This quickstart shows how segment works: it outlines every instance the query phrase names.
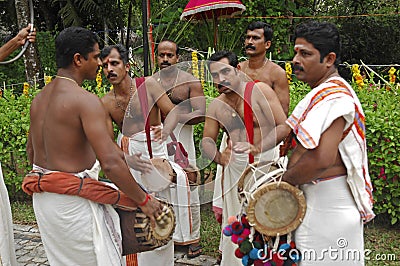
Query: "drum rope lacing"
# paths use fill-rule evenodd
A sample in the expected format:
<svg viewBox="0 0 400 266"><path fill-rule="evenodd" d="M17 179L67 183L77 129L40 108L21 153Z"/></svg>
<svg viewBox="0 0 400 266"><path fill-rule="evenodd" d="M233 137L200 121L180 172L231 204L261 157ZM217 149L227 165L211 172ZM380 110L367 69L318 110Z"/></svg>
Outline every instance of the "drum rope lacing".
<svg viewBox="0 0 400 266"><path fill-rule="evenodd" d="M282 182L282 177L286 169L283 164L282 164L278 161L276 162L271 162L270 167L273 163L278 164L279 168L268 173L267 173L260 169L256 166L252 164L249 165L252 171L252 176L251 176L254 182L254 183L247 192L246 192L245 188L243 192L242 192L248 201L249 201L250 198L253 199L253 193L260 185L269 183L273 182L277 182L277 186L279 187L281 182ZM256 173L260 173L263 174L263 178L261 178L257 179L256 174Z"/></svg>

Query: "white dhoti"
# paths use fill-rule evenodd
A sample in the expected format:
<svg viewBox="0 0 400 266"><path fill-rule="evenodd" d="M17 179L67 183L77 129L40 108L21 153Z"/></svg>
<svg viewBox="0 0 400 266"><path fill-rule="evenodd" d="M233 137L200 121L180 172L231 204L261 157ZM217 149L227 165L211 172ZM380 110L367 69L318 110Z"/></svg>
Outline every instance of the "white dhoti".
<svg viewBox="0 0 400 266"><path fill-rule="evenodd" d="M122 255L121 233L119 222L119 216L111 205L104 205L76 196L65 195L45 192L33 194L33 205L41 236L48 260L51 265L125 265ZM85 176L91 178L97 179L100 169L100 165L97 161L92 169L76 174L81 178ZM34 170L45 170L39 167L34 166Z"/></svg>
<svg viewBox="0 0 400 266"><path fill-rule="evenodd" d="M307 204L307 210L302 223L297 229L295 233L295 240L298 248L302 254L301 266L314 265L364 265L363 225L355 202L345 176L341 176L314 184L306 184L301 186L305 196Z"/></svg>
<svg viewBox="0 0 400 266"><path fill-rule="evenodd" d="M184 219L177 224L173 237L175 244L180 245L186 245L194 243L198 243L200 240L200 226L201 222L200 211L200 207L199 190L197 186L191 186L190 189L188 199L189 197L189 206L183 206L181 202L182 200L176 201L180 203L180 210L174 209L177 211L186 215ZM174 134L177 140L181 142L188 154L189 164L192 166L196 167L196 155L194 142L193 135L193 125L185 125L179 123L174 130ZM174 161L174 156L169 156L169 161ZM169 137L166 142L168 143L173 140ZM174 186L171 190L177 190ZM172 192L171 194L173 195L176 193Z"/></svg>
<svg viewBox="0 0 400 266"><path fill-rule="evenodd" d="M9 266L13 266L17 265L14 242L13 229L12 215L11 210L7 189L4 182L2 173L1 162L0 165L0 265Z"/></svg>
<svg viewBox="0 0 400 266"><path fill-rule="evenodd" d="M237 190L237 184L242 174L248 165L248 154L241 154L233 153L233 158L231 163L223 169L223 174L221 182L222 186L223 211L222 220L222 229L228 224L228 218L231 216L235 216L239 214L241 210L241 205L239 201ZM242 261L235 256L234 253L238 246L231 241L231 237L227 237L221 233L220 249L222 252L222 258L221 265L231 266L235 265L242 266ZM279 156L279 151L275 148L274 148L255 157L255 161L264 160L277 160Z"/></svg>
<svg viewBox="0 0 400 266"><path fill-rule="evenodd" d="M186 174L181 167L172 162L170 162L177 175L177 184L172 184L166 189L156 193L158 197L172 203L174 207L174 211L176 216L176 230L182 231L180 228L187 225L191 219L190 212L190 189ZM139 266L145 266L149 265L156 266L174 265L174 250L173 239L171 242L164 246L152 251L143 252L138 254L138 262ZM142 158L150 158L147 146L146 135L144 130L129 137L129 146L128 150L130 154L142 153ZM153 158L164 158L168 159L168 155L167 151L166 142L160 143L156 142L152 142L152 152ZM131 172L139 184L143 185L141 172L131 169ZM184 237L189 237L186 233Z"/></svg>
<svg viewBox="0 0 400 266"><path fill-rule="evenodd" d="M374 218L372 191L372 185L368 171L368 160L365 133L365 118L360 101L351 86L343 79L339 77L331 77L312 90L299 102L286 122L293 130L300 145L309 150L314 149L319 146L321 137L337 118L343 118L346 122L342 136L342 140L338 146L340 156L347 170L347 176L323 181L316 184L306 184L302 186L307 201L307 211L302 223L295 233L297 246L302 250L313 249L317 256L324 256L323 260L310 259L305 255L302 265L328 265L332 264L343 265L364 265L363 234L363 222L367 222ZM339 251L338 257L332 258L326 252L322 255L321 250L331 248ZM359 256L354 258L345 257L350 255Z"/></svg>

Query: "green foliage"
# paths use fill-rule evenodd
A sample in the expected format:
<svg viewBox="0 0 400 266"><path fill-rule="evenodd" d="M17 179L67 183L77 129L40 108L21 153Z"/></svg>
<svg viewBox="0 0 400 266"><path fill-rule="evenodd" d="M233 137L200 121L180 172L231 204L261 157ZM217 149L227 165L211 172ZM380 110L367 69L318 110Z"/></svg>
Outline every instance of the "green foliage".
<svg viewBox="0 0 400 266"><path fill-rule="evenodd" d="M10 197L17 198L24 198L25 194L21 190L22 179L29 167L25 150L29 128L29 110L32 97L35 93L33 89L28 92L32 95L15 94L10 90L5 90L0 100L0 135L2 136L0 140L0 161L1 161L6 185L9 191Z"/></svg>
<svg viewBox="0 0 400 266"><path fill-rule="evenodd" d="M398 104L400 100L399 91L394 86L390 88L375 86L370 87L357 91L365 112L367 130L366 134L368 149L369 172L373 181L374 188L375 210L378 213L387 213L391 218L391 223L394 224L398 222L400 218L400 192L399 188L400 158L398 154L400 147L398 140L398 136L400 136L400 112L398 108Z"/></svg>

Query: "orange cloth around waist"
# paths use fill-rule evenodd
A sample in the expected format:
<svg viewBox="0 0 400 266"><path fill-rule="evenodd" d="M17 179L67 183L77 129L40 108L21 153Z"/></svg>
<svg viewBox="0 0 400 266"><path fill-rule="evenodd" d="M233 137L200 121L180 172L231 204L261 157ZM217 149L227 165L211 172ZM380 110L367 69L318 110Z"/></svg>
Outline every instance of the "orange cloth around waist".
<svg viewBox="0 0 400 266"><path fill-rule="evenodd" d="M102 204L112 204L121 207L133 208L136 209L138 205L134 201L121 191L114 188L100 181L90 178L80 178L72 174L61 172L54 172L47 174L43 174L36 172L31 172L25 176L22 185L23 191L30 195L34 193L49 192L60 194L73 195L78 196Z"/></svg>

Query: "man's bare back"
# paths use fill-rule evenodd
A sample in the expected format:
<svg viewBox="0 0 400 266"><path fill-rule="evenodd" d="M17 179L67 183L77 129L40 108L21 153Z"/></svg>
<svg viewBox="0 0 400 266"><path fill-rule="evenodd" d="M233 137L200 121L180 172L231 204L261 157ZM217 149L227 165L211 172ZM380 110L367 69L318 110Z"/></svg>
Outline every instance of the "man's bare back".
<svg viewBox="0 0 400 266"><path fill-rule="evenodd" d="M30 135L32 139L34 154L33 162L42 167L52 170L56 170L68 172L79 172L85 169L90 169L95 162L96 156L85 134L85 126L79 118L83 116L83 121L87 119L100 120L106 121L106 114L99 99L94 95L84 90L72 81L57 78L41 91L32 102L31 111L31 121ZM85 108L81 108L84 104Z"/></svg>

